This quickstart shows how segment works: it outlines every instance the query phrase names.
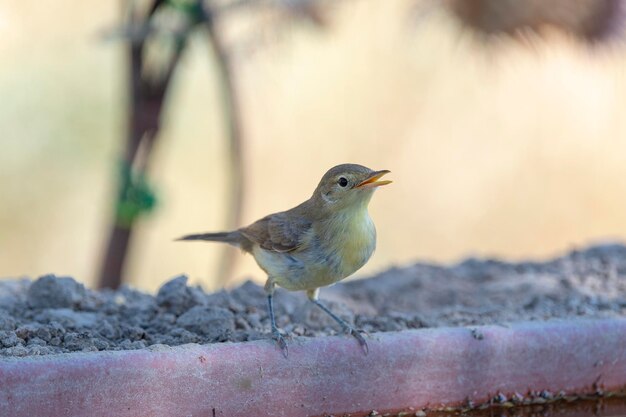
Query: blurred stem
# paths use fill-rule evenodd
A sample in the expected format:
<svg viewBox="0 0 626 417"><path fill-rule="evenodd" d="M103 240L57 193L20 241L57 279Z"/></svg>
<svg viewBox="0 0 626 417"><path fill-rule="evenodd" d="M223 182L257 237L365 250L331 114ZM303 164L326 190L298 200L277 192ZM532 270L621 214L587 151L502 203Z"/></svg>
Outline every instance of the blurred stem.
<svg viewBox="0 0 626 417"><path fill-rule="evenodd" d="M150 82L142 76L144 50L146 46L146 39L141 39L130 43L130 81L130 104L128 126L128 134L123 158L124 168L141 178L146 176L153 147L158 136L159 124L166 92L185 45L185 38L179 40L163 77L157 81ZM107 248L101 269L98 284L98 288L118 288L122 281L122 272L127 256L137 216L133 216L121 222L118 209L116 211L109 236ZM124 188L133 185L128 183L132 175L120 179L118 196L117 207L124 203ZM164 0L155 0L144 19L148 23ZM135 25L139 24L135 9L131 9L130 14L130 24Z"/></svg>
<svg viewBox="0 0 626 417"><path fill-rule="evenodd" d="M215 27L213 16L210 11L202 7L203 18L207 27L209 43L213 50L216 62L222 101L225 114L229 146L230 172L229 203L227 209L227 224L233 227L239 226L241 222L244 200L244 188L245 168L243 160L242 122L236 84L234 80L232 68L229 64L228 54ZM232 276L236 262L237 252L232 248L225 246L224 252L217 269L218 287L224 287Z"/></svg>

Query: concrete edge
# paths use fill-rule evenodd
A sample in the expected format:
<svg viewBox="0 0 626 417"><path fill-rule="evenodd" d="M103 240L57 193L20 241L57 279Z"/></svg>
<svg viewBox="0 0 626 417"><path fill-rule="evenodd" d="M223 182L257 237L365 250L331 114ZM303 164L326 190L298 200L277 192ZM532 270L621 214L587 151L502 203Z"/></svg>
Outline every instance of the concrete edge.
<svg viewBox="0 0 626 417"><path fill-rule="evenodd" d="M481 403L500 392L508 396L536 391L575 393L593 392L597 389L616 390L626 386L626 319L574 319L518 323L507 326L478 326L474 328L438 328L374 334L368 339L370 354L365 356L354 339L346 336L295 339L291 341L289 358L285 359L272 341L183 346L161 349L113 352L78 353L0 360L0 410L9 410L14 417L87 416L137 417L142 416L279 416L292 417L350 413L459 405L467 401Z"/></svg>

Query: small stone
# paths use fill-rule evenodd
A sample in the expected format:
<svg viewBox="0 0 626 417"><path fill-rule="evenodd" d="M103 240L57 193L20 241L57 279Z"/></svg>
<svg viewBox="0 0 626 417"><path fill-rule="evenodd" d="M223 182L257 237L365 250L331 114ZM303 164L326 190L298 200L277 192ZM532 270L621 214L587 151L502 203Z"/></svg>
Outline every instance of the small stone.
<svg viewBox="0 0 626 417"><path fill-rule="evenodd" d="M95 330L104 338L112 340L116 339L120 337L120 331L119 326L113 326L109 320L102 320L99 324Z"/></svg>
<svg viewBox="0 0 626 417"><path fill-rule="evenodd" d="M250 326L255 329L259 329L262 328L261 319L261 315L257 312L253 312L255 313L251 313L246 316L247 321Z"/></svg>
<svg viewBox="0 0 626 417"><path fill-rule="evenodd" d="M156 299L158 305L166 309L170 312L178 316L195 306L206 302L206 295L198 288L191 287L187 286L187 276L181 275L165 283L159 290Z"/></svg>
<svg viewBox="0 0 626 417"><path fill-rule="evenodd" d="M511 400L514 404L520 404L523 402L524 398L522 395L517 392L515 392L512 397Z"/></svg>
<svg viewBox="0 0 626 417"><path fill-rule="evenodd" d="M29 355L29 351L26 347L19 345L12 347L6 349L5 354L8 356L14 356L21 357Z"/></svg>
<svg viewBox="0 0 626 417"><path fill-rule="evenodd" d="M8 330L6 331L14 330L16 326L16 322L14 318L7 312L2 310L0 310L0 330Z"/></svg>
<svg viewBox="0 0 626 417"><path fill-rule="evenodd" d="M122 325L121 328L122 337L135 341L141 340L146 337L146 331L142 328L138 326L126 325Z"/></svg>
<svg viewBox="0 0 626 417"><path fill-rule="evenodd" d="M501 404L507 401L507 397L503 394L502 393L498 393L493 399L494 402Z"/></svg>
<svg viewBox="0 0 626 417"><path fill-rule="evenodd" d="M23 341L22 339L18 338L14 331L0 331L0 345L7 348L10 348L21 344Z"/></svg>
<svg viewBox="0 0 626 417"><path fill-rule="evenodd" d="M38 337L33 337L29 339L28 344L29 348L31 346L44 346L48 343L46 341Z"/></svg>
<svg viewBox="0 0 626 417"><path fill-rule="evenodd" d="M472 329L471 330L471 334L474 339L479 340L483 340L484 338L484 334L478 329L474 328Z"/></svg>
<svg viewBox="0 0 626 417"><path fill-rule="evenodd" d="M426 415L426 413L422 410L418 410L420 411L415 412L415 417L425 417Z"/></svg>
<svg viewBox="0 0 626 417"><path fill-rule="evenodd" d="M199 342L200 340L198 335L189 331L185 329L179 328L174 328L169 332L168 336L162 339L162 344L172 345L194 343Z"/></svg>
<svg viewBox="0 0 626 417"><path fill-rule="evenodd" d="M235 321L236 327L236 329L241 330L250 330L251 328L248 322L242 317L237 317Z"/></svg>
<svg viewBox="0 0 626 417"><path fill-rule="evenodd" d="M178 318L177 324L194 333L208 337L211 340L216 340L224 336L228 332L233 332L235 329L234 314L228 310L220 307L195 306Z"/></svg>
<svg viewBox="0 0 626 417"><path fill-rule="evenodd" d="M133 349L141 349L146 348L146 342L142 340L140 340L132 342Z"/></svg>
<svg viewBox="0 0 626 417"><path fill-rule="evenodd" d="M18 337L27 341L28 341L28 339L34 336L39 328L39 326L34 324L28 324L20 326L15 330L15 333Z"/></svg>
<svg viewBox="0 0 626 417"><path fill-rule="evenodd" d="M73 308L79 305L85 296L85 287L70 277L57 277L53 275L46 275L41 277L30 285L27 294L28 303L35 308Z"/></svg>
<svg viewBox="0 0 626 417"><path fill-rule="evenodd" d="M95 339L94 342L94 347L98 350L104 350L108 349L110 345L106 340L100 339Z"/></svg>
<svg viewBox="0 0 626 417"><path fill-rule="evenodd" d="M63 339L64 347L71 351L85 351L91 348L95 348L93 344L93 339L88 332L69 332L65 334Z"/></svg>
<svg viewBox="0 0 626 417"><path fill-rule="evenodd" d="M35 330L35 334L36 338L40 339L46 342L50 341L50 340L52 336L51 332L47 327L43 326Z"/></svg>

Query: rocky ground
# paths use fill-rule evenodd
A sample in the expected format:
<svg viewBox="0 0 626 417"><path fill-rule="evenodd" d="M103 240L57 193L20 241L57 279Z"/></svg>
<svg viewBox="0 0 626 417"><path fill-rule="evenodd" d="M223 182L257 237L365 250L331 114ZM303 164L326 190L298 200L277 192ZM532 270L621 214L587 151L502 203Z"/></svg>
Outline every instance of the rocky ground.
<svg viewBox="0 0 626 417"><path fill-rule="evenodd" d="M528 320L542 320L577 317L588 318L626 316L626 247L619 245L602 245L571 253L546 262L509 263L496 260L469 259L453 266L418 264L404 268L394 268L372 278L347 282L322 290L321 299L342 317L369 333L439 326L470 326ZM177 277L164 284L155 297L126 287L116 291L91 291L71 278L47 275L33 281L26 279L0 281L0 356L40 355L76 351L137 349L156 344L177 345L188 343L211 343L254 340L268 337L269 325L264 290L250 281L233 290L207 294L201 288L188 286L184 276ZM275 296L278 325L290 335L316 336L337 333L340 329L303 295L279 290Z"/></svg>

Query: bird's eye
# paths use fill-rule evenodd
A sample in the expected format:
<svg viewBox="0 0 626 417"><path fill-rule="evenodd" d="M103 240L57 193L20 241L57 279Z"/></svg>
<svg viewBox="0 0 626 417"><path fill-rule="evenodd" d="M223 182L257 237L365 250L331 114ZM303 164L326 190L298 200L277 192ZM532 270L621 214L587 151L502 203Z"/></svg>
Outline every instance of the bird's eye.
<svg viewBox="0 0 626 417"><path fill-rule="evenodd" d="M348 184L348 180L346 178L342 177L340 177L338 181L338 184L342 187L346 187Z"/></svg>

